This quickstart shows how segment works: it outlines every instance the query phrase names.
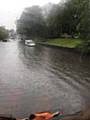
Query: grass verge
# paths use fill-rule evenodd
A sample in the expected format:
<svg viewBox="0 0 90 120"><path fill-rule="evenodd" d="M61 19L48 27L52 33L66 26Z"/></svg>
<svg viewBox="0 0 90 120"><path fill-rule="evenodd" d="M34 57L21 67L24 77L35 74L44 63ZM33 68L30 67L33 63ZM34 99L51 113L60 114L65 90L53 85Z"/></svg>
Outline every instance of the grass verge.
<svg viewBox="0 0 90 120"><path fill-rule="evenodd" d="M58 38L56 39L50 39L46 42L44 43L51 45L55 45L63 47L72 48L74 48L83 42L79 39L70 39L72 38L68 39L62 38Z"/></svg>

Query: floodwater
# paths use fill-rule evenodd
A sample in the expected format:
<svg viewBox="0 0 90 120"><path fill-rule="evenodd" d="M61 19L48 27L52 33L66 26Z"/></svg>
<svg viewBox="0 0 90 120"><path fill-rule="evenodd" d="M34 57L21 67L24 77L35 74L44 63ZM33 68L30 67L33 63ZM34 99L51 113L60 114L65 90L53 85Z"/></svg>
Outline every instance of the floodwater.
<svg viewBox="0 0 90 120"><path fill-rule="evenodd" d="M90 103L90 58L88 57L80 57L80 55L66 50L62 50L58 48L53 48L42 46L31 47L23 46L25 45L19 42L12 42L2 43L1 41L0 46L0 113L9 114L11 114L16 117L16 116L21 117L25 117L34 112L45 111L55 111L60 110L64 112L65 113L73 113L78 111L82 109L82 108Z"/></svg>

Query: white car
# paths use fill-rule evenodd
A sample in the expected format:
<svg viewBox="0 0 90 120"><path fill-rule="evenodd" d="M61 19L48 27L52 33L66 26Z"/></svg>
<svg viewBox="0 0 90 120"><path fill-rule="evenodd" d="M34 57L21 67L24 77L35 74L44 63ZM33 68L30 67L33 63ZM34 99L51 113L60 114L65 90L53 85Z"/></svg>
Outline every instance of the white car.
<svg viewBox="0 0 90 120"><path fill-rule="evenodd" d="M25 40L25 45L31 46L35 46L36 45L34 41L32 40Z"/></svg>

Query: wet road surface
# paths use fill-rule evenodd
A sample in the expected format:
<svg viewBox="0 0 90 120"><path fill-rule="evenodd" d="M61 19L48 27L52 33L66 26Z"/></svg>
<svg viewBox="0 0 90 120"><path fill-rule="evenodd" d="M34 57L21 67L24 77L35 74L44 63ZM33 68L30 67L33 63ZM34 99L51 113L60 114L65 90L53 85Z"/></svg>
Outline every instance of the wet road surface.
<svg viewBox="0 0 90 120"><path fill-rule="evenodd" d="M85 57L81 58L78 54L57 48L51 48L42 46L30 47L25 46L21 43L17 42L12 42L2 43L1 41L0 46L0 113L8 114L12 114L12 115L21 117L25 117L31 113L33 112L40 111L46 111L48 110L53 111L60 110L64 112L65 113L71 113L76 112L82 109L82 107L90 103L90 59L89 57Z"/></svg>

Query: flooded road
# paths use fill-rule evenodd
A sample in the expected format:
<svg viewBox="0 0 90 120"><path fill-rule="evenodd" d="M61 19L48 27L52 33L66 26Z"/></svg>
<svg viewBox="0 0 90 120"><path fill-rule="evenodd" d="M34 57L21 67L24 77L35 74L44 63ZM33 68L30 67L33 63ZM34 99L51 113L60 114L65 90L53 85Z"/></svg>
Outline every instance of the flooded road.
<svg viewBox="0 0 90 120"><path fill-rule="evenodd" d="M17 42L9 42L5 43L0 43L0 113L11 114L15 116L24 117L28 115L33 112L40 111L45 111L49 110L53 111L60 110L64 112L65 113L71 113L76 112L82 109L83 106L89 104L90 102L90 59L89 57L81 58L80 55L57 48L51 48L42 46L30 47L25 46L21 43Z"/></svg>

